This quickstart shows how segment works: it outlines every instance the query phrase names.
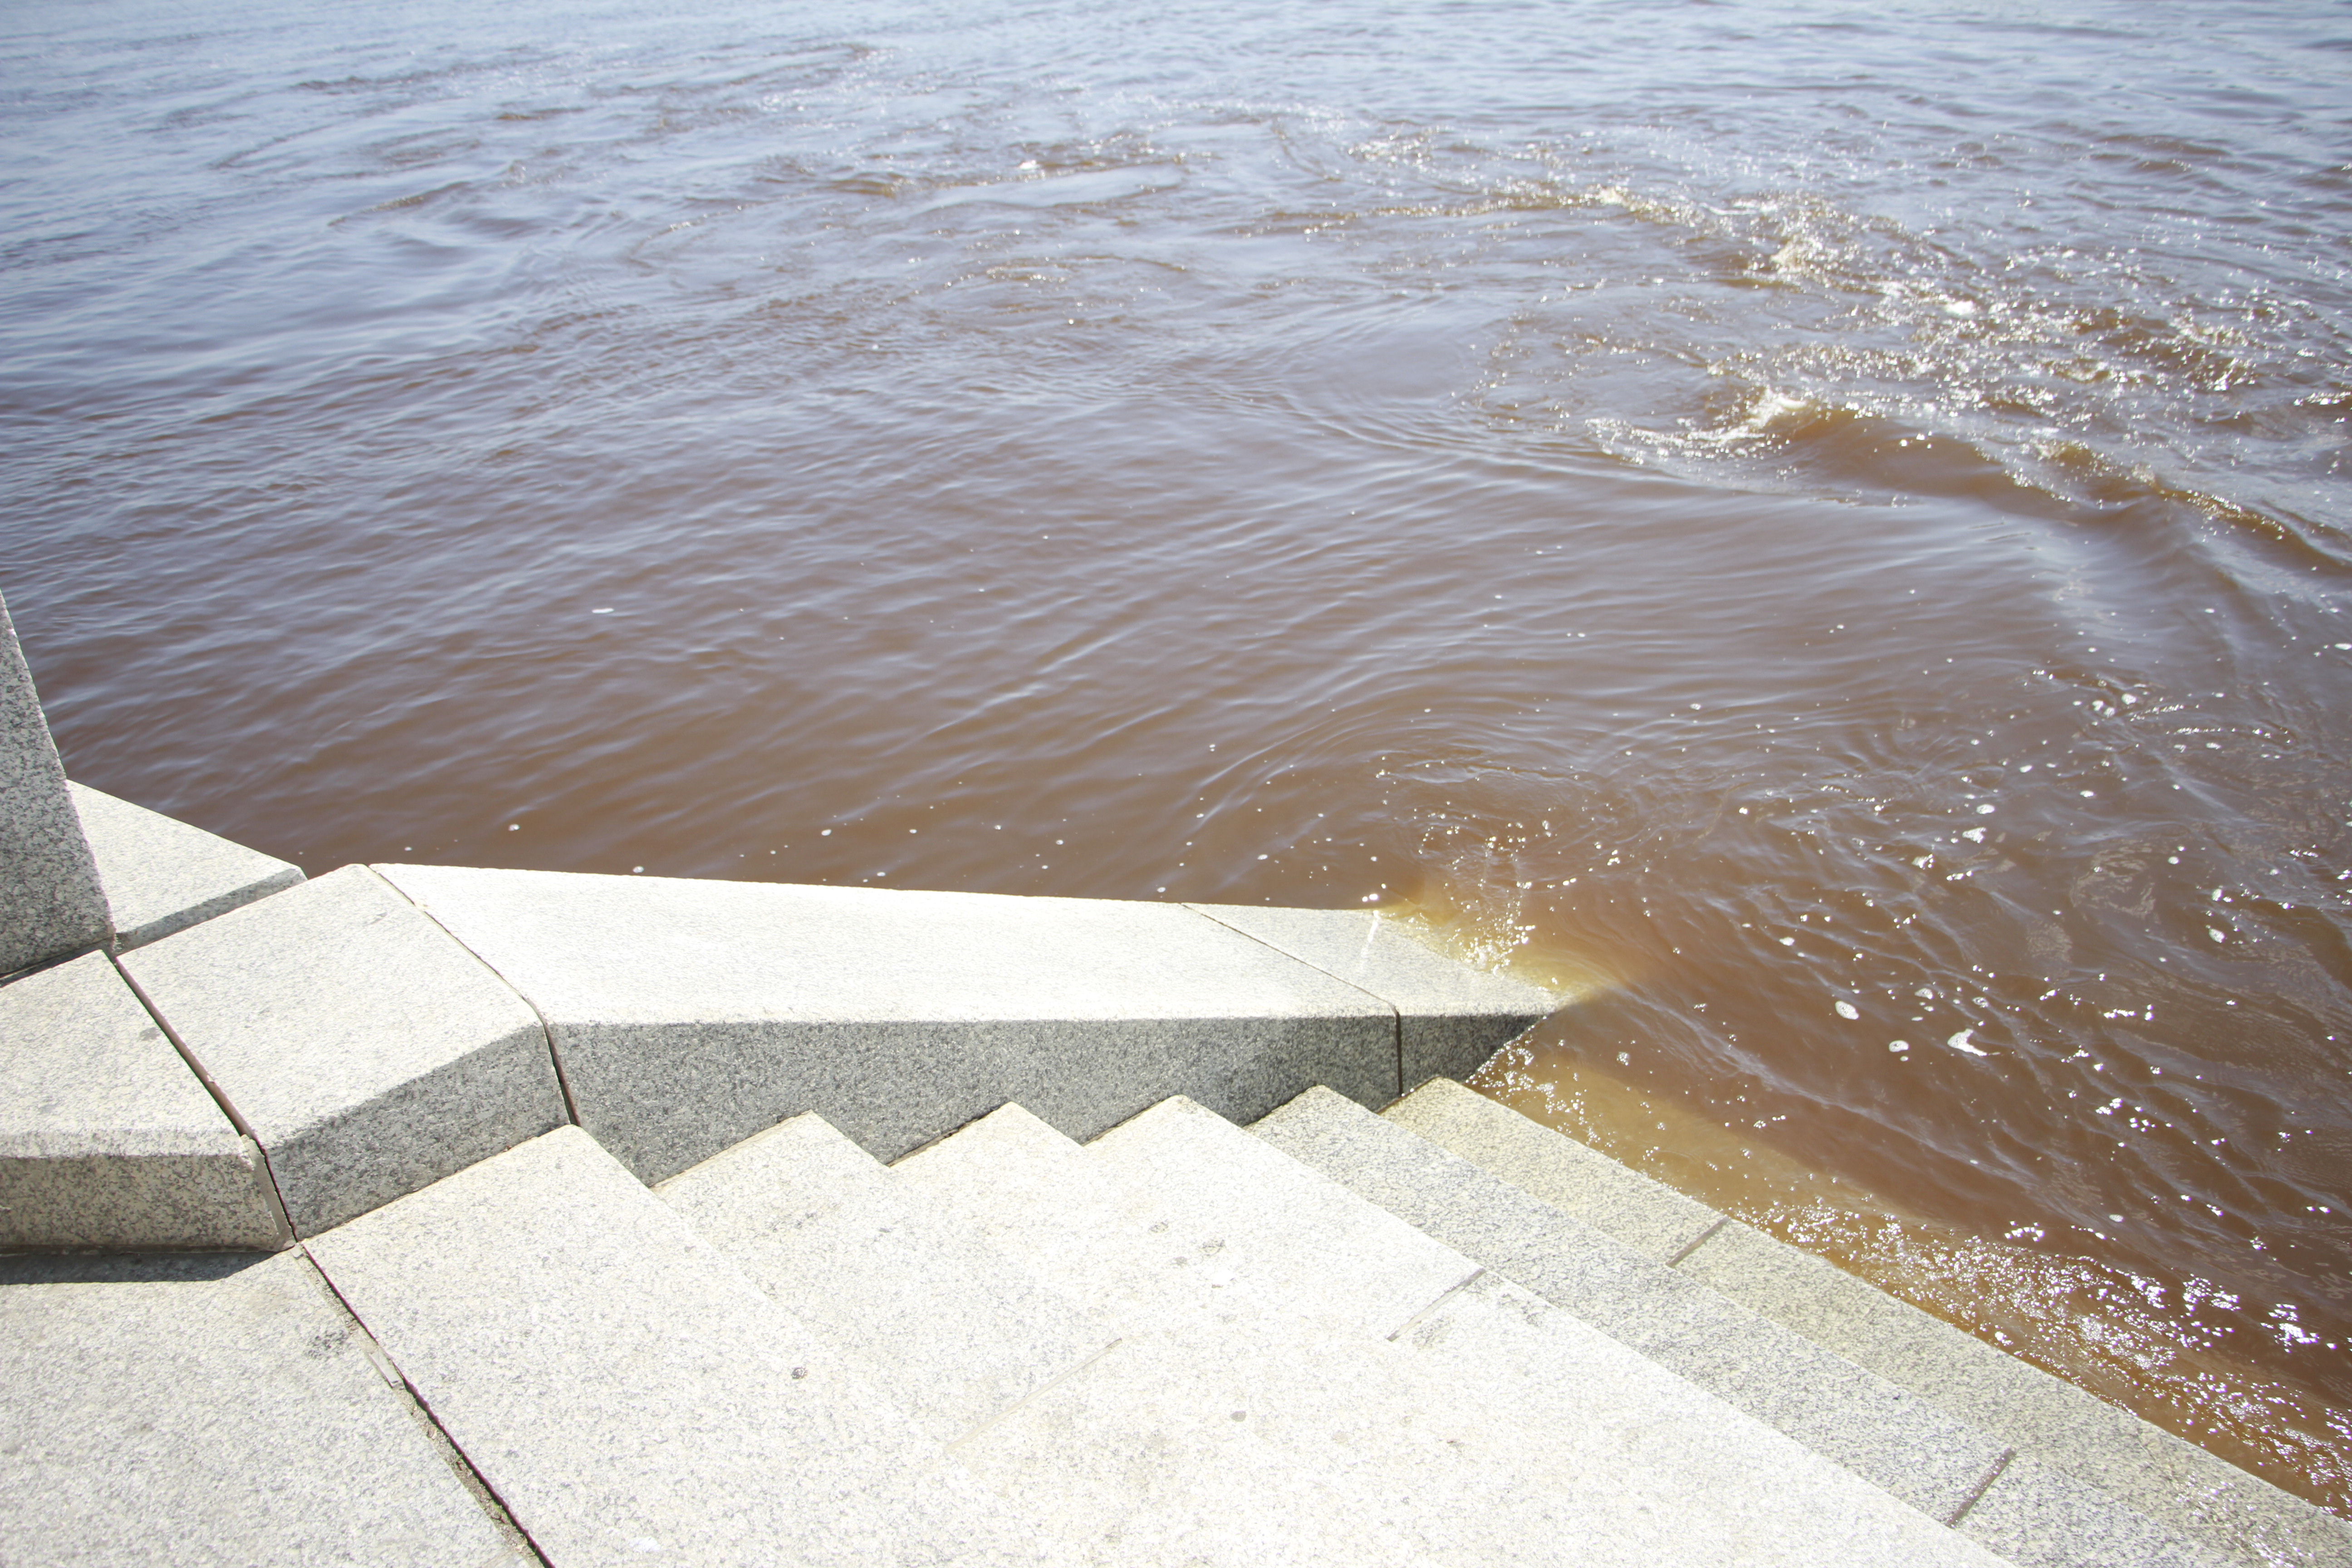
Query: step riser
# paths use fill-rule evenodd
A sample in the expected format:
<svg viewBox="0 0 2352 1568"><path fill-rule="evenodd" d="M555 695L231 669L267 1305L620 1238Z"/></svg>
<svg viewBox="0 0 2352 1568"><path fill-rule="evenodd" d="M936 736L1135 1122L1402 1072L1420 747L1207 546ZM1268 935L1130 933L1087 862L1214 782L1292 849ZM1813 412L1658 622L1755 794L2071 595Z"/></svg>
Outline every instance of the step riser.
<svg viewBox="0 0 2352 1568"><path fill-rule="evenodd" d="M943 1223L889 1171L813 1114L782 1125L663 1184L658 1194L772 1300L872 1371L879 1386L936 1439L951 1443L1105 1350L1116 1334L968 1227Z"/></svg>

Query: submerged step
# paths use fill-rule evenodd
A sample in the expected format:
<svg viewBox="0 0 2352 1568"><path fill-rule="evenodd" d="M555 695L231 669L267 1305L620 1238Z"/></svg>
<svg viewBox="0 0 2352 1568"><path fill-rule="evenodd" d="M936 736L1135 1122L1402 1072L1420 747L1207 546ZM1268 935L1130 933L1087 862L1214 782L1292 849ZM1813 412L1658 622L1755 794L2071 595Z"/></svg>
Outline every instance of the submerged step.
<svg viewBox="0 0 2352 1568"><path fill-rule="evenodd" d="M1064 1561L1059 1549L951 1462L843 1355L772 1302L582 1131L567 1126L317 1237L308 1247L323 1272L545 1556L556 1563L1011 1564Z"/></svg>
<svg viewBox="0 0 2352 1568"><path fill-rule="evenodd" d="M1440 1079L1408 1096L1382 1114L1623 1242L1925 1399L2045 1465L2117 1500L2224 1560L2253 1568L2284 1563L2352 1565L2352 1526L2200 1448L1885 1292L1825 1260L1747 1226L1460 1084ZM1970 1510L1981 1529L2005 1508L2018 1514L2017 1531L2042 1529L2025 1521L2031 1504L2020 1494L2034 1468L2012 1465L1999 1488ZM2051 1479L2041 1489L2055 1499L2064 1489Z"/></svg>

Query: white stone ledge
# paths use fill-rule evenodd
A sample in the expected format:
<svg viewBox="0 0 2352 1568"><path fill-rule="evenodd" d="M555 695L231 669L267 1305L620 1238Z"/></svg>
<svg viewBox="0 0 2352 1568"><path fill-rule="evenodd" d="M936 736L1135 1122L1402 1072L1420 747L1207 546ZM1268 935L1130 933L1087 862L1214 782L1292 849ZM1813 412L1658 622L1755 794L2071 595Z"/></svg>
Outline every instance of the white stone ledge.
<svg viewBox="0 0 2352 1568"><path fill-rule="evenodd" d="M1013 1100L1072 1137L1089 1137L1171 1095L1183 1094L1236 1119L1254 1117L1318 1082L1376 1106L1398 1093L1396 1011L1375 995L1177 904L385 865L378 869L526 997L546 1022L581 1123L645 1181L659 1181L789 1117L814 1110L878 1158L889 1160Z"/></svg>
<svg viewBox="0 0 2352 1568"><path fill-rule="evenodd" d="M299 868L75 782L67 787L93 857L114 923L117 952L136 948L303 881Z"/></svg>

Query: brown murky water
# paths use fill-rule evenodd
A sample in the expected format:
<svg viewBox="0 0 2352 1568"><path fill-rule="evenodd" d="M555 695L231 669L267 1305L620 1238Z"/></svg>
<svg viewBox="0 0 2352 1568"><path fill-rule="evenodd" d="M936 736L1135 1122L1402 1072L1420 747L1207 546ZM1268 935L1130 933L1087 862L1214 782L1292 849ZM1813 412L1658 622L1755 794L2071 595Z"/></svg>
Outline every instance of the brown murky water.
<svg viewBox="0 0 2352 1568"><path fill-rule="evenodd" d="M1489 1071L1488 1089L2342 1510L2352 1506L2352 966L2347 417L2352 417L2352 23L2340 6L1598 5L554 6L26 4L0 15L5 590L75 774L319 869L377 858L1087 895L1402 907L1471 952L1573 982L1580 1000Z"/></svg>

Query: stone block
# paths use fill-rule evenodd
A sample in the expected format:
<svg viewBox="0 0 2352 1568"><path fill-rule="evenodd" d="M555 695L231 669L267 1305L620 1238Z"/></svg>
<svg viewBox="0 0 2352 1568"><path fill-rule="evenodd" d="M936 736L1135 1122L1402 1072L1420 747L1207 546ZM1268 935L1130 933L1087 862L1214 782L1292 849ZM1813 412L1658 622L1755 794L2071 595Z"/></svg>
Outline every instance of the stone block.
<svg viewBox="0 0 2352 1568"><path fill-rule="evenodd" d="M309 1247L329 1279L549 1561L560 1563L950 1565L1063 1561L1055 1548L959 1468L869 1384L858 1366L776 1305L582 1131L567 1126L317 1237Z"/></svg>
<svg viewBox="0 0 2352 1568"><path fill-rule="evenodd" d="M763 1293L834 1345L863 1361L882 1390L937 1439L951 1443L1099 1351L1115 1336L1103 1323L971 1227L955 1222L814 1113L792 1119L669 1180L656 1191L695 1230L743 1270Z"/></svg>
<svg viewBox="0 0 2352 1568"><path fill-rule="evenodd" d="M1376 910L1331 910L1193 903L1187 907L1379 997L1397 1011L1402 1093L1435 1076L1469 1076L1502 1046L1558 1009L1561 1001L1548 992L1513 977L1477 969L1424 945L1403 921Z"/></svg>
<svg viewBox="0 0 2352 1568"><path fill-rule="evenodd" d="M0 976L108 942L113 931L94 861L67 790L64 773L4 600L0 602Z"/></svg>
<svg viewBox="0 0 2352 1568"><path fill-rule="evenodd" d="M82 784L70 783L68 786L113 917L117 952L138 947L304 880L299 868Z"/></svg>
<svg viewBox="0 0 2352 1568"><path fill-rule="evenodd" d="M1394 1015L1366 994L1178 905L442 868L383 867L381 871L527 997L546 1021L581 1122L645 1181L659 1181L789 1117L814 1110L877 1158L891 1160L1013 1100L1071 1136L1087 1137L1174 1093L1236 1116L1255 1115L1316 1082L1378 1104L1395 1095Z"/></svg>
<svg viewBox="0 0 2352 1568"><path fill-rule="evenodd" d="M415 906L366 868L350 866L122 955L119 963L246 1131L260 1143L296 1234L313 1235L541 1133L567 1120L543 1031L529 1006Z"/></svg>
<svg viewBox="0 0 2352 1568"><path fill-rule="evenodd" d="M524 1568L537 1561L482 1500L409 1398L382 1373L366 1340L298 1250L263 1258L249 1253L0 1258L0 1554L13 1568L94 1563L184 1568L248 1568L255 1564L366 1563L386 1568Z"/></svg>
<svg viewBox="0 0 2352 1568"><path fill-rule="evenodd" d="M102 953L89 953L0 986L0 1247L271 1248L283 1242L258 1151L235 1128Z"/></svg>

